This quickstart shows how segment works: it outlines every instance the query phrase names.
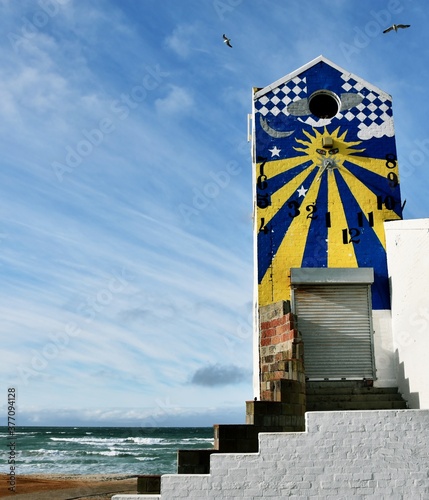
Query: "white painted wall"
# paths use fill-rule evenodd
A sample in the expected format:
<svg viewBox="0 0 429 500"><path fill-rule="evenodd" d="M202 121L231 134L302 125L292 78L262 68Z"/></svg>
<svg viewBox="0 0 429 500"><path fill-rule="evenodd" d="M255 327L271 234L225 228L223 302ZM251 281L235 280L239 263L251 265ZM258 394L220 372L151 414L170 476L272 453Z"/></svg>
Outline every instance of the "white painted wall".
<svg viewBox="0 0 429 500"><path fill-rule="evenodd" d="M397 366L392 334L391 310L373 310L374 349L374 353L376 373L376 378L374 382L374 386L379 387L397 387Z"/></svg>
<svg viewBox="0 0 429 500"><path fill-rule="evenodd" d="M389 276L391 284L392 298L392 321L393 343L399 390L407 400L410 408L429 409L429 252L429 219L406 220L386 222L385 227Z"/></svg>
<svg viewBox="0 0 429 500"><path fill-rule="evenodd" d="M263 433L259 435L260 453L242 454L215 454L211 456L211 473L206 475L162 475L160 500L222 499L237 500L245 498L251 500L287 498L291 499L318 498L341 500L352 498L385 499L418 499L429 498L429 460L427 446L429 439L429 411L417 410L345 412L311 412L306 414L306 433Z"/></svg>

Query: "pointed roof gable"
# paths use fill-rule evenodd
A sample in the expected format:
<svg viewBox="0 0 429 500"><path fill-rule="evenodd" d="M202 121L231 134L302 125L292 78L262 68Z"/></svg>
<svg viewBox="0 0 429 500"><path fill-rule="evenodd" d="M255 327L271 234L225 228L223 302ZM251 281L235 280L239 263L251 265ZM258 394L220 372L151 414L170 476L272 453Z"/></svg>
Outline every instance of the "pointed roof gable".
<svg viewBox="0 0 429 500"><path fill-rule="evenodd" d="M391 101L392 99L391 95L382 90L358 76L337 65L322 55L318 56L318 57L292 72L269 85L259 90L254 93L254 99L256 100L281 86L286 84L311 69L316 69L317 66L321 67L325 66L326 71L330 68L341 74L342 79L345 82L351 81L356 82L355 87L358 92L358 88L365 88L374 92L375 92L384 98ZM312 92L308 92L309 96Z"/></svg>

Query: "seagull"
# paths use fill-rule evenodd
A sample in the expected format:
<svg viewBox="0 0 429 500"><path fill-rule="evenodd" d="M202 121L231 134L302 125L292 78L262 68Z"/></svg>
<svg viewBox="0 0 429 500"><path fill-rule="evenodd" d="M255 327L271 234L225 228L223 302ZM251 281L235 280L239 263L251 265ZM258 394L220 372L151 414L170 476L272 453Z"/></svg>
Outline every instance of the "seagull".
<svg viewBox="0 0 429 500"><path fill-rule="evenodd" d="M383 31L383 33L386 33L393 30L396 32L397 32L398 28L407 28L411 26L409 25L401 24L395 25L397 24L393 24L392 26Z"/></svg>
<svg viewBox="0 0 429 500"><path fill-rule="evenodd" d="M223 35L223 39L225 44L229 46L228 47L232 48L232 46L230 42L230 40L224 33Z"/></svg>

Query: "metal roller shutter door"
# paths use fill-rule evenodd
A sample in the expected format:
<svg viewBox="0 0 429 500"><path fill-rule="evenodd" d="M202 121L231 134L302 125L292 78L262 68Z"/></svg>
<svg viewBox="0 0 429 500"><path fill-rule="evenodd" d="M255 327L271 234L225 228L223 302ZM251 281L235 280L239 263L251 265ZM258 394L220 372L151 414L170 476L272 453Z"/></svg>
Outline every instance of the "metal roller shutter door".
<svg viewBox="0 0 429 500"><path fill-rule="evenodd" d="M372 328L369 286L360 284L343 285L334 285L298 285L294 290L295 311L298 319L298 328L301 333L304 344L304 360L306 376L310 379L374 379L374 368L372 338Z"/></svg>

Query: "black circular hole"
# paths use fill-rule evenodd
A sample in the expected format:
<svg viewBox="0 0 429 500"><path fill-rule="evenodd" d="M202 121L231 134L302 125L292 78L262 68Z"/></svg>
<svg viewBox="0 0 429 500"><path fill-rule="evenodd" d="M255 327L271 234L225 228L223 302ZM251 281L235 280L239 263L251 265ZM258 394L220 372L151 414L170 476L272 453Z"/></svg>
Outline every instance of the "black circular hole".
<svg viewBox="0 0 429 500"><path fill-rule="evenodd" d="M309 108L312 114L320 118L325 118L323 119L331 118L337 114L339 110L339 103L337 99L333 94L326 92L319 92L310 97L309 104Z"/></svg>

